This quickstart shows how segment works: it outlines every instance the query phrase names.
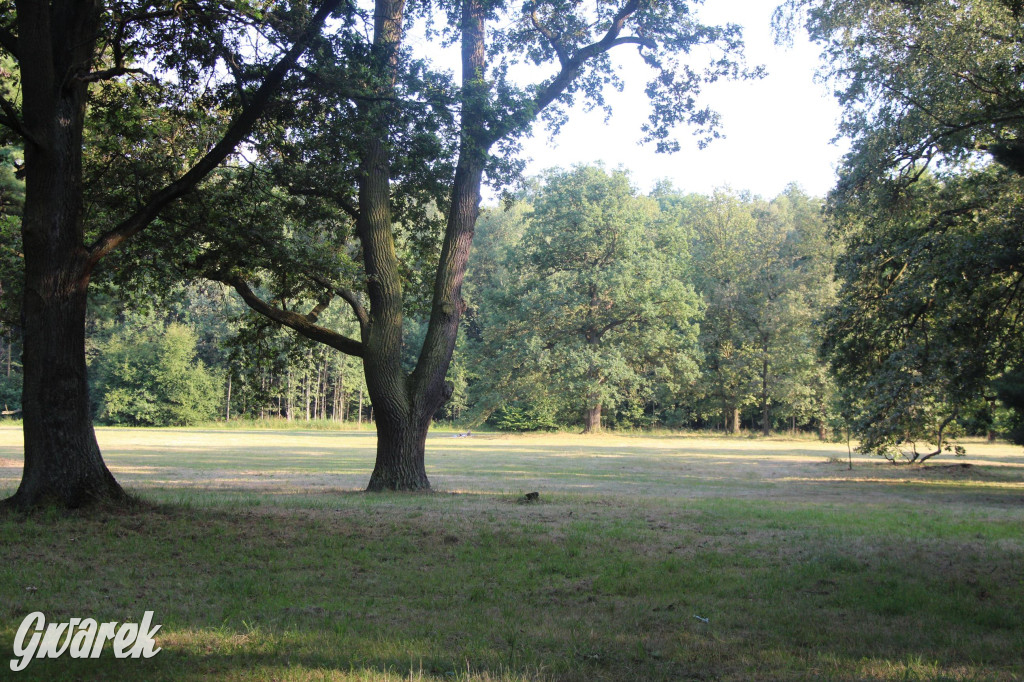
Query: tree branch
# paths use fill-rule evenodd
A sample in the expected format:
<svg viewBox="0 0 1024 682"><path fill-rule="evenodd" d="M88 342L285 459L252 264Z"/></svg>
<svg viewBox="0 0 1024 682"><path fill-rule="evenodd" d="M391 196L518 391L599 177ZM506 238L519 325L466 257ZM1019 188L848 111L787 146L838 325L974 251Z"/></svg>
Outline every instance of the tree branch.
<svg viewBox="0 0 1024 682"><path fill-rule="evenodd" d="M922 455L918 458L915 450L915 455L914 460L922 463L931 458L940 454L943 450L944 432L951 422L958 417L958 409L954 409L952 413L946 417L939 427L937 433L937 444L936 449L932 452Z"/></svg>
<svg viewBox="0 0 1024 682"><path fill-rule="evenodd" d="M504 137L516 128L527 125L545 108L566 90L579 73L588 60L599 54L604 53L616 45L627 43L647 44L647 39L630 36L619 38L627 19L639 9L641 0L629 0L617 13L605 34L601 39L579 49L563 63L560 71L548 84L537 93L532 102L532 106L528 106L519 112L527 116L507 116L490 131L489 141L493 142Z"/></svg>
<svg viewBox="0 0 1024 682"><path fill-rule="evenodd" d="M290 186L287 189L290 194L297 196L307 196L325 199L335 203L340 209L355 220L359 220L359 212L358 208L346 199L338 192L316 188L302 188Z"/></svg>
<svg viewBox="0 0 1024 682"><path fill-rule="evenodd" d="M354 292L339 286L335 285L322 276L314 274L310 276L312 280L342 298L352 309L360 324L361 330L366 331L370 324L370 318L368 312L358 299Z"/></svg>
<svg viewBox="0 0 1024 682"><path fill-rule="evenodd" d="M560 64L564 67L568 60L568 55L563 45L553 33L550 29L541 23L536 10L536 5L531 9L530 18L531 22L536 29L549 43L559 59Z"/></svg>
<svg viewBox="0 0 1024 682"><path fill-rule="evenodd" d="M107 69L88 73L77 76L77 80L84 82L96 82L104 80L108 80L121 75L132 74L139 74L151 77L144 69L138 68L134 68L118 66Z"/></svg>
<svg viewBox="0 0 1024 682"><path fill-rule="evenodd" d="M0 124L8 128L28 142L40 146L39 142L35 139L24 125L14 105L0 94L0 110L3 114L0 118Z"/></svg>
<svg viewBox="0 0 1024 682"><path fill-rule="evenodd" d="M331 295L325 295L314 307L305 317L311 323L315 323L318 319L320 314L328 307L333 296Z"/></svg>
<svg viewBox="0 0 1024 682"><path fill-rule="evenodd" d="M340 5L343 0L326 0L309 24L292 46L271 70L251 99L250 105L244 108L228 127L220 141L188 171L178 179L154 194L146 204L117 226L100 237L89 249L89 256L84 266L85 273L90 272L101 259L122 243L152 223L163 208L175 200L188 193L229 155L233 152L237 145L251 130L285 77L320 30L328 15Z"/></svg>
<svg viewBox="0 0 1024 682"><path fill-rule="evenodd" d="M211 34L211 42L213 42L216 52L224 62L226 67L230 72L235 82L236 90L243 107L249 106L249 102L245 89L245 81L242 73L234 57L223 41L222 36L218 36L215 27L211 25L207 14L201 7L196 9L198 16L203 24Z"/></svg>
<svg viewBox="0 0 1024 682"><path fill-rule="evenodd" d="M309 315L303 315L271 306L256 295L242 278L228 275L220 279L235 289L250 308L271 320L294 330L313 341L329 346L346 354L358 357L364 357L365 348L362 343L337 332L315 324L316 317L327 307L327 301L321 300Z"/></svg>
<svg viewBox="0 0 1024 682"><path fill-rule="evenodd" d="M11 55L16 61L20 61L19 54L17 48L18 38L11 33L8 27L0 27L0 47Z"/></svg>

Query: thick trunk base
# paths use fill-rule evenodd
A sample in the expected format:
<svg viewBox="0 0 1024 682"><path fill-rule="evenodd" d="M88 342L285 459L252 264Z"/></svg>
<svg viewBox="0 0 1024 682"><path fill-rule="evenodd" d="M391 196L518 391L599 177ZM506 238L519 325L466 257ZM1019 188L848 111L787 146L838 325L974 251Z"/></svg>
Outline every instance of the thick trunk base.
<svg viewBox="0 0 1024 682"><path fill-rule="evenodd" d="M72 480L53 479L45 480L23 478L20 486L14 495L0 502L0 509L12 509L22 511L50 507L69 509L102 506L125 506L134 502L133 498L126 493L104 466L102 475L95 477L88 475L77 476Z"/></svg>
<svg viewBox="0 0 1024 682"><path fill-rule="evenodd" d="M422 424L392 424L383 420L378 421L378 446L375 466L367 488L367 492L400 491L431 491L431 485L425 471L425 442L430 423L429 419Z"/></svg>
<svg viewBox="0 0 1024 682"><path fill-rule="evenodd" d="M89 401L84 344L85 310L85 286L71 286L45 296L38 293L43 286L27 286L23 310L24 366L23 402L24 466L21 483L15 495L4 502L4 506L22 509L53 505L65 508L76 508L96 504L120 504L128 502L129 498L103 462L93 428Z"/></svg>
<svg viewBox="0 0 1024 682"><path fill-rule="evenodd" d="M584 429L583 433L599 433L602 429L601 419L602 413L602 405L597 405L586 410Z"/></svg>

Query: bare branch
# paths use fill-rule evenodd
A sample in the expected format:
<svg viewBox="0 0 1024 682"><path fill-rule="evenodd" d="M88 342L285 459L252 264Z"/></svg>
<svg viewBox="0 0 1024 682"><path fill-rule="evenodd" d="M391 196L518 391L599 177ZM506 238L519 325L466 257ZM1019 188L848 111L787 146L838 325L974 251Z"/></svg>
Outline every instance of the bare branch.
<svg viewBox="0 0 1024 682"><path fill-rule="evenodd" d="M922 463L931 458L938 455L943 451L944 439L944 430L958 417L959 409L954 409L952 413L946 417L940 425L937 432L937 445L934 451L918 456L915 449L915 453L914 460Z"/></svg>
<svg viewBox="0 0 1024 682"><path fill-rule="evenodd" d="M84 82L96 82L111 79L121 75L134 74L138 74L152 77L144 69L119 66L118 66L77 76L77 80Z"/></svg>
<svg viewBox="0 0 1024 682"><path fill-rule="evenodd" d="M364 357L365 346L360 342L345 336L333 330L315 324L316 317L326 308L329 300L321 300L309 315L303 315L272 306L256 295L244 280L239 277L229 275L220 279L235 289L249 307L267 318L292 329L312 340L353 356Z"/></svg>

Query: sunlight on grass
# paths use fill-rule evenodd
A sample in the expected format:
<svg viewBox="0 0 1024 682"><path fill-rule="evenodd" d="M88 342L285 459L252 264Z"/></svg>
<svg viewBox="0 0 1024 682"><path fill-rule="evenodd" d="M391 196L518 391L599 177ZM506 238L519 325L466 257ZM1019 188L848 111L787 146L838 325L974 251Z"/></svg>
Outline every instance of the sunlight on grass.
<svg viewBox="0 0 1024 682"><path fill-rule="evenodd" d="M1024 451L1003 445L973 444L970 459L941 458L923 467L896 466L856 456L848 470L845 444L691 436L600 435L482 436L456 440L437 433L428 440L428 472L438 492L431 494L362 494L374 459L373 434L321 431L99 429L105 458L117 477L148 504L126 512L0 516L0 650L11 651L15 632L25 614L40 609L50 618L91 617L110 621L138 620L144 610L154 610L162 653L149 660L36 660L17 679L562 681L724 679L1021 679L1024 605L1020 568L1024 561ZM0 487L13 492L21 475L20 431L0 428ZM539 502L526 503L527 491L540 491Z"/></svg>

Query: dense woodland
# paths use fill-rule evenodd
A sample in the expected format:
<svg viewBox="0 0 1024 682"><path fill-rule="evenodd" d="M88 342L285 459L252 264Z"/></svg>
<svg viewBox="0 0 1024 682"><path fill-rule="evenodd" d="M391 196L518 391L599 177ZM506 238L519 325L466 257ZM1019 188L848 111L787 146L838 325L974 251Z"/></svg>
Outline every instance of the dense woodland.
<svg viewBox="0 0 1024 682"><path fill-rule="evenodd" d="M266 418L375 423L380 443L369 489L427 489L423 439L436 421L510 429L692 428L758 432L799 431L859 441L862 450L912 462L959 449L952 439L966 433L1024 439L1024 190L1022 9L1010 0L898 3L881 0L790 0L775 13L778 35L805 30L823 48L823 71L846 110L839 133L853 143L831 195L814 199L793 186L774 198L724 189L706 197L664 184L643 195L624 172L595 166L553 169L539 178L522 178L517 142L542 125L556 132L577 102L608 109L605 92L627 77L618 57L627 49L641 56L652 116L637 136L666 153L679 149L675 131L689 127L705 145L723 132L701 91L704 83L761 76L744 58L741 27L703 24L688 1L607 3L347 3L0 2L0 231L1 401L24 420L27 467L14 504L124 498L96 446L92 423L155 425ZM460 54L457 76L405 39L410 27ZM485 183L502 202L480 208Z"/></svg>
<svg viewBox="0 0 1024 682"><path fill-rule="evenodd" d="M819 201L794 188L770 200L724 190L711 196L686 194L664 185L646 197L631 186L626 172L583 167L551 171L506 205L487 208L478 222L475 251L467 278L467 309L449 376L456 390L434 419L470 428L483 423L509 430L647 427L817 431L829 428L831 391L824 364L816 358L821 318L833 298L833 251ZM126 290L110 284L91 301L87 343L93 412L98 423L124 425L189 425L217 419L371 421L372 407L359 364L350 357L282 329L249 309L235 292L219 282L191 279L162 290ZM19 405L19 370L14 362L4 397L13 410ZM416 348L423 331L423 319L407 319L407 348ZM344 317L326 312L321 322L343 328Z"/></svg>

